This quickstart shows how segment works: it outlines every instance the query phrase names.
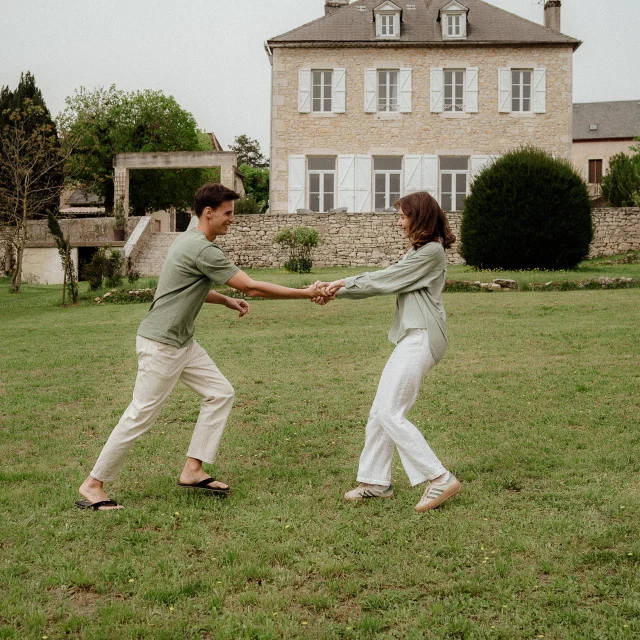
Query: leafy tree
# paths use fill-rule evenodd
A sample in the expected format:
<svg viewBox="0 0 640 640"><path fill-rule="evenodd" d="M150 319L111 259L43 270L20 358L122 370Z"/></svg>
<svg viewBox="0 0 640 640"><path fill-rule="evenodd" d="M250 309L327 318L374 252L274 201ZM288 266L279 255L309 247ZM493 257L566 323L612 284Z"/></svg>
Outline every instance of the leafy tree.
<svg viewBox="0 0 640 640"><path fill-rule="evenodd" d="M247 135L243 134L236 137L233 144L228 148L237 154L237 162L238 166L245 165L258 169L263 169L269 167L269 161L261 152L260 144L257 140L249 138Z"/></svg>
<svg viewBox="0 0 640 640"><path fill-rule="evenodd" d="M239 165L239 169L245 177L244 186L247 196L252 198L256 202L260 212L265 213L269 206L269 183L270 179L269 168L267 167L261 169L253 167L247 164Z"/></svg>
<svg viewBox="0 0 640 640"><path fill-rule="evenodd" d="M640 151L631 156L623 153L616 154L610 158L607 172L602 178L601 183L602 193L609 205L616 207L640 206ZM636 147L631 149L635 151Z"/></svg>
<svg viewBox="0 0 640 640"><path fill-rule="evenodd" d="M79 138L80 144L71 158L68 168L77 176L78 182L96 194L104 197L107 212L112 213L114 204L113 158L116 153L135 152L201 151L203 142L192 115L181 107L172 96L165 96L162 92L150 90L126 93L112 86L108 89L100 88L91 92L81 89L66 101L66 109L60 117L61 130L67 134L73 134ZM148 210L158 210L170 207L183 208L191 206L194 192L211 177L209 171L201 169L155 170L133 170L130 174L130 206L134 214L142 215Z"/></svg>
<svg viewBox="0 0 640 640"><path fill-rule="evenodd" d="M525 147L511 151L488 167L474 179L470 195L466 198L461 226L461 252L468 264L481 269L564 269L573 267L587 256L593 233L590 200L585 182L569 161L554 158L541 149Z"/></svg>
<svg viewBox="0 0 640 640"><path fill-rule="evenodd" d="M73 138L59 140L55 128L46 118L47 112L41 105L33 104L30 99L25 99L22 107L8 112L6 123L0 132L0 222L10 228L12 245L16 255L16 264L11 281L11 290L19 293L21 286L23 256L27 239L28 221L39 212L57 206L63 185L59 180L59 173L67 160L73 147Z"/></svg>
<svg viewBox="0 0 640 640"><path fill-rule="evenodd" d="M40 89L36 85L34 76L30 72L22 73L17 87L14 92L7 86L0 88L0 132L7 126L11 126L11 113L18 109L23 109L28 105L42 107L39 113L32 112L31 116L25 124L27 134L31 134L36 129L50 126L57 139L57 131L56 126L46 105ZM46 176L45 182L48 186L54 183L62 185L64 180L63 167L57 167L55 171ZM30 213L33 218L47 218L47 207Z"/></svg>
<svg viewBox="0 0 640 640"><path fill-rule="evenodd" d="M78 282L76 276L74 263L71 254L71 244L69 236L65 237L55 214L51 210L48 214L48 228L54 239L60 255L64 273L62 297L62 305L65 306L65 294L68 286L72 304L77 303L78 295Z"/></svg>

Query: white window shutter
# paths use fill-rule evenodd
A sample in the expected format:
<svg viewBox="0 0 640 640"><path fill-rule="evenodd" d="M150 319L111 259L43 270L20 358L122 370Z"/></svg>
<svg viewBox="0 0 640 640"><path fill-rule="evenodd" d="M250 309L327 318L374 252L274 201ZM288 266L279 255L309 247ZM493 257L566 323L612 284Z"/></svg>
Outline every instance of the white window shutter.
<svg viewBox="0 0 640 640"><path fill-rule="evenodd" d="M403 113L408 113L412 112L412 69L405 69L399 69L399 111Z"/></svg>
<svg viewBox="0 0 640 640"><path fill-rule="evenodd" d="M289 155L289 213L295 213L298 208L305 208L305 190L306 178L305 174L306 164L304 155Z"/></svg>
<svg viewBox="0 0 640 640"><path fill-rule="evenodd" d="M338 207L347 207L348 212L355 212L355 155L338 155L337 161L338 175Z"/></svg>
<svg viewBox="0 0 640 640"><path fill-rule="evenodd" d="M506 113L511 112L512 92L512 76L510 68L499 68L498 73L498 98L499 112Z"/></svg>
<svg viewBox="0 0 640 640"><path fill-rule="evenodd" d="M478 75L479 71L478 68L466 68L466 105L465 109L467 113L478 113Z"/></svg>
<svg viewBox="0 0 640 640"><path fill-rule="evenodd" d="M430 110L434 113L441 113L444 109L443 105L444 89L444 70L441 68L431 68L430 73Z"/></svg>
<svg viewBox="0 0 640 640"><path fill-rule="evenodd" d="M471 158L471 171L470 182L473 182L476 176L480 174L483 170L489 163L491 161L491 157L487 155L473 155Z"/></svg>
<svg viewBox="0 0 640 640"><path fill-rule="evenodd" d="M423 157L420 155L406 155L404 158L404 175L405 179L404 194L405 195L423 190L423 182L422 173Z"/></svg>
<svg viewBox="0 0 640 640"><path fill-rule="evenodd" d="M439 185L438 174L438 155L423 155L422 160L423 190L428 191L439 203L438 183Z"/></svg>
<svg viewBox="0 0 640 640"><path fill-rule="evenodd" d="M534 113L546 113L546 68L536 68L533 73L534 83Z"/></svg>
<svg viewBox="0 0 640 640"><path fill-rule="evenodd" d="M346 109L346 69L338 68L333 70L332 75L332 111L335 113L344 113Z"/></svg>
<svg viewBox="0 0 640 640"><path fill-rule="evenodd" d="M355 206L354 211L360 213L372 211L371 202L372 180L372 157L367 155L355 155Z"/></svg>
<svg viewBox="0 0 640 640"><path fill-rule="evenodd" d="M299 69L298 103L298 111L301 113L309 113L311 110L311 69Z"/></svg>
<svg viewBox="0 0 640 640"><path fill-rule="evenodd" d="M376 112L377 80L377 69L365 69L365 80L364 103L365 112L370 113Z"/></svg>

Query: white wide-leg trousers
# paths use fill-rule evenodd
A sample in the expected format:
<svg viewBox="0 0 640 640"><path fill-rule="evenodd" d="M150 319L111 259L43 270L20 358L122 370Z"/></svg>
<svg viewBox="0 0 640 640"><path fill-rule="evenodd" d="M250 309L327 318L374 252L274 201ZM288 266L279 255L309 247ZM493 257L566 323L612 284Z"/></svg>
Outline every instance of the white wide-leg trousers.
<svg viewBox="0 0 640 640"><path fill-rule="evenodd" d="M440 477L446 470L429 446L422 434L405 416L415 403L422 379L435 363L431 354L427 330L423 329L410 329L397 345L383 371L366 428L365 446L361 454L357 481L368 484L389 485L391 481L391 470L394 445L397 447L401 460L412 486Z"/></svg>
<svg viewBox="0 0 640 640"><path fill-rule="evenodd" d="M126 456L134 441L152 426L167 398L179 380L202 398L201 408L187 456L209 463L214 462L221 438L234 401L234 389L201 346L194 341L188 347L180 348L137 336L136 349L138 360L138 371L132 401L108 439L90 475L99 481L114 481L125 460Z"/></svg>

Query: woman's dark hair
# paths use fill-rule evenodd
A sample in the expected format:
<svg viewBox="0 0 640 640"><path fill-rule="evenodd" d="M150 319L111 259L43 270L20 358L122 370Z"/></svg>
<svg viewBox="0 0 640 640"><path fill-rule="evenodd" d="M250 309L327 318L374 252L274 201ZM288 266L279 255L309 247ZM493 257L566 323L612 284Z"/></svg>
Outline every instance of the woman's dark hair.
<svg viewBox="0 0 640 640"><path fill-rule="evenodd" d="M201 187L196 193L194 199L194 210L197 217L199 218L206 207L209 207L214 210L220 207L225 202L238 200L241 196L234 191L220 184L208 183Z"/></svg>
<svg viewBox="0 0 640 640"><path fill-rule="evenodd" d="M445 249L451 247L456 240L456 236L452 233L446 216L436 200L426 191L412 193L396 201L393 206L401 210L410 221L410 231L409 238L414 249L419 248L430 242L440 242Z"/></svg>

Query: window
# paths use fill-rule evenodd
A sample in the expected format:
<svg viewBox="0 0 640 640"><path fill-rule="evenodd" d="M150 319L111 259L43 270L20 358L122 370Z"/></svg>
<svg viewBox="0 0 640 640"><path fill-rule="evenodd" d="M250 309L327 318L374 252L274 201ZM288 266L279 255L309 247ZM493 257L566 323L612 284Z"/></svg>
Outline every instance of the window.
<svg viewBox="0 0 640 640"><path fill-rule="evenodd" d="M312 89L313 93L312 106L312 112L332 112L332 92L333 72L330 70L314 70L312 73Z"/></svg>
<svg viewBox="0 0 640 640"><path fill-rule="evenodd" d="M380 212L392 208L395 201L399 199L401 195L402 165L402 157L379 157L374 159L375 203L375 211Z"/></svg>
<svg viewBox="0 0 640 640"><path fill-rule="evenodd" d="M387 112L393 112L398 111L398 70L380 70L378 73L378 111Z"/></svg>
<svg viewBox="0 0 640 640"><path fill-rule="evenodd" d="M588 162L588 180L589 184L600 184L602 176L603 160L601 159L590 159Z"/></svg>
<svg viewBox="0 0 640 640"><path fill-rule="evenodd" d="M465 70L444 70L444 112L463 112L465 109Z"/></svg>
<svg viewBox="0 0 640 640"><path fill-rule="evenodd" d="M376 29L376 35L378 38L393 39L398 39L400 36L400 22L401 8L392 2L388 1L383 3L374 10Z"/></svg>
<svg viewBox="0 0 640 640"><path fill-rule="evenodd" d="M462 35L461 28L461 23L462 15L447 15L447 35L450 37L458 37Z"/></svg>
<svg viewBox="0 0 640 640"><path fill-rule="evenodd" d="M440 164L441 199L440 203L443 211L457 211L462 209L467 194L468 174L468 158L464 157L440 157Z"/></svg>
<svg viewBox="0 0 640 640"><path fill-rule="evenodd" d="M395 16L392 14L383 14L379 16L380 22L380 36L395 36Z"/></svg>
<svg viewBox="0 0 640 640"><path fill-rule="evenodd" d="M532 109L532 70L511 70L512 80L512 112L530 112Z"/></svg>
<svg viewBox="0 0 640 640"><path fill-rule="evenodd" d="M314 212L327 212L335 207L336 160L334 157L310 157L308 160L308 177L309 209Z"/></svg>

